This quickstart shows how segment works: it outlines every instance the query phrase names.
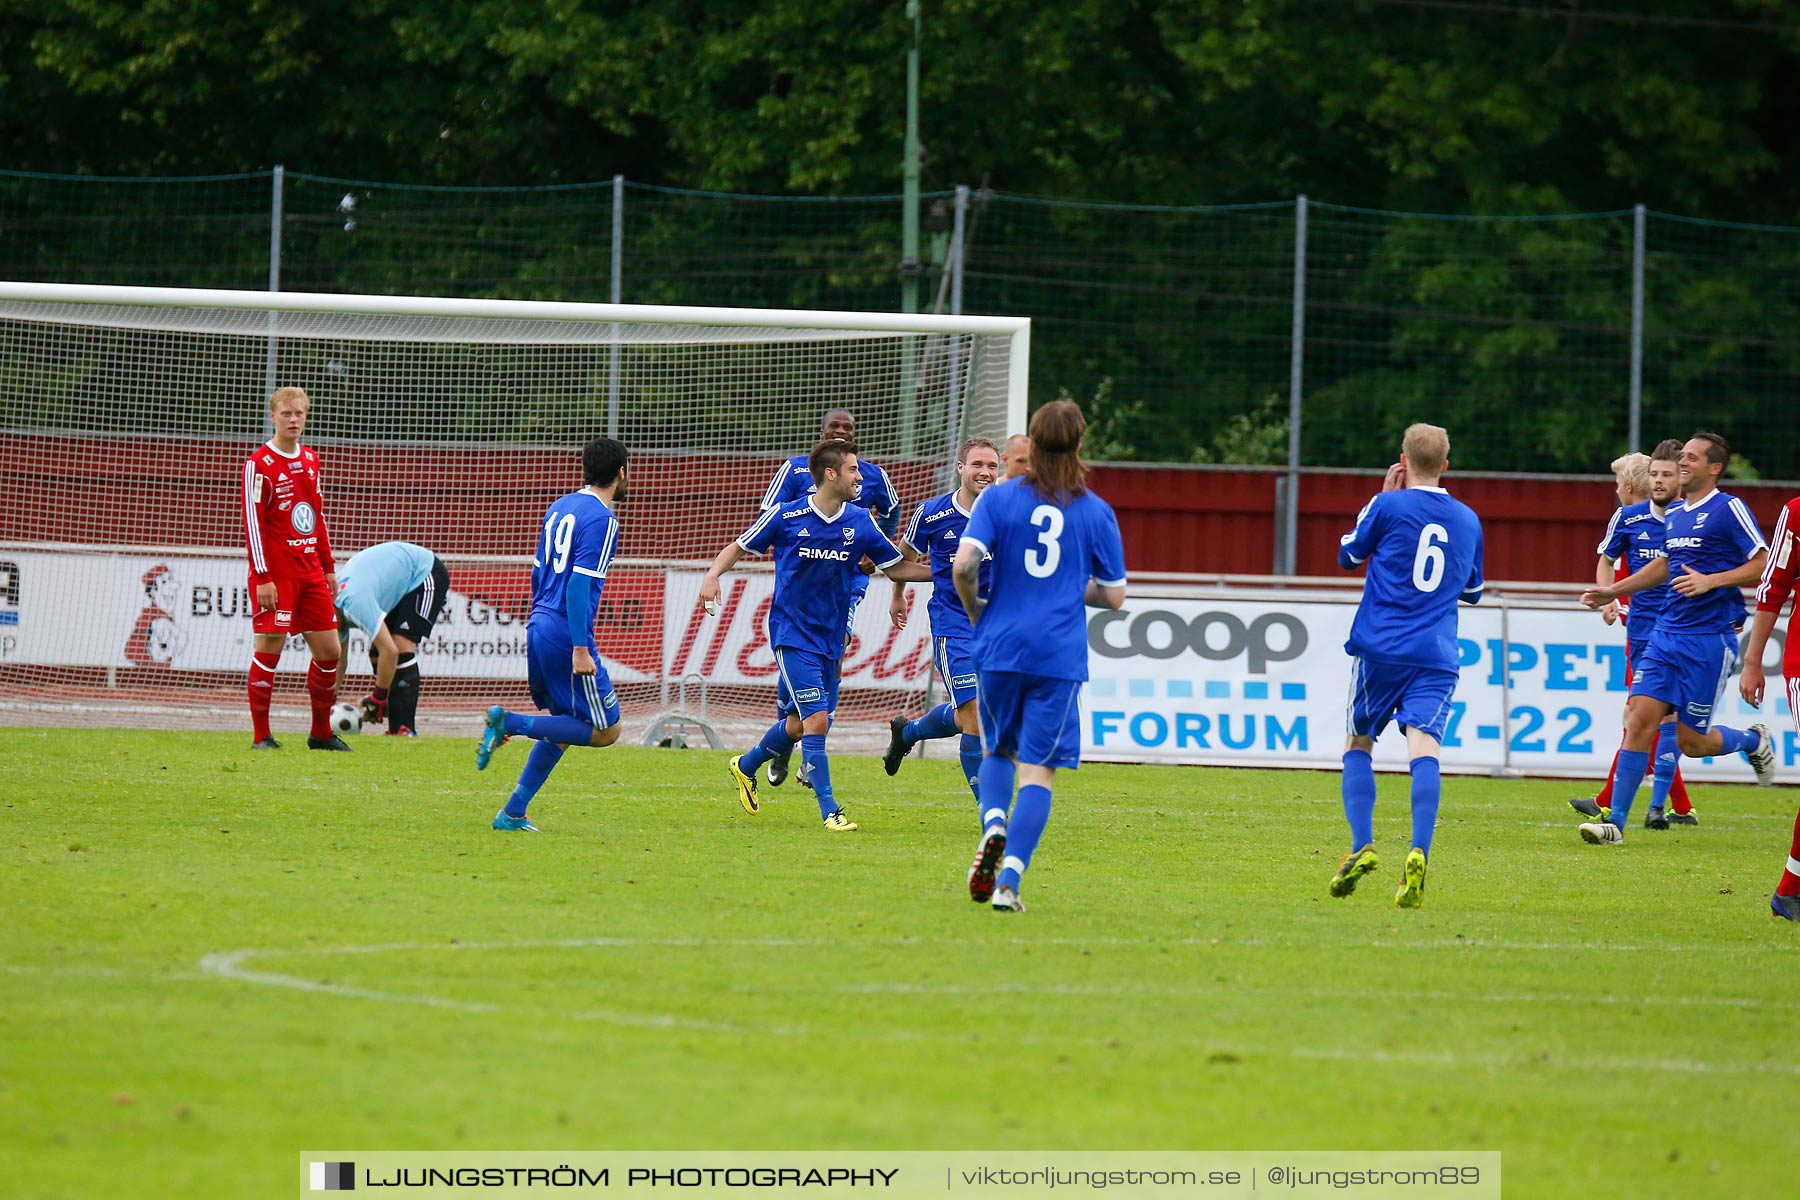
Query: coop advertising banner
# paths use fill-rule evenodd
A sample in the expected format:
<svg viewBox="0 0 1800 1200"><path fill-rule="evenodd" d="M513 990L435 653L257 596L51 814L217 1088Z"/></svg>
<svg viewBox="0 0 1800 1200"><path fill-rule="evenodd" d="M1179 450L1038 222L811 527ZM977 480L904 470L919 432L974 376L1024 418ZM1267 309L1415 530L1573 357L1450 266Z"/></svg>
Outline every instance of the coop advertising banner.
<svg viewBox="0 0 1800 1200"><path fill-rule="evenodd" d="M1340 762L1345 733L1350 662L1344 650L1357 598L1296 600L1272 590L1262 595L1213 599L1132 598L1122 610L1089 615L1090 680L1083 694L1083 756L1094 760L1286 766L1334 767ZM1532 775L1604 775L1616 748L1627 687L1623 630L1574 605L1571 599L1514 607L1488 603L1460 610L1460 678L1441 754L1446 768L1469 770L1513 769ZM1800 764L1800 742L1776 687L1760 714L1742 701L1732 680L1719 704L1720 721L1739 727L1766 721L1777 736L1784 771ZM1748 782L1754 776L1741 756L1683 764L1695 778ZM1375 747L1376 765L1399 769L1406 761L1404 737L1391 727ZM1772 639L1766 665L1777 673L1781 646Z"/></svg>

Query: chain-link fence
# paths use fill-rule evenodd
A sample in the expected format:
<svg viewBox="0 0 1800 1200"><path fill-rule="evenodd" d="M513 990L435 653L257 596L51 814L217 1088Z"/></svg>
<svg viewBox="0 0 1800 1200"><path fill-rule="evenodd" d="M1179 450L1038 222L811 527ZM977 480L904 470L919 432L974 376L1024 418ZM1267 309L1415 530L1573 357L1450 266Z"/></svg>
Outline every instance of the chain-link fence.
<svg viewBox="0 0 1800 1200"><path fill-rule="evenodd" d="M1406 423L1427 418L1451 427L1461 468L1594 474L1622 449L1709 426L1735 439L1746 469L1769 478L1800 478L1800 427L1789 400L1800 368L1800 229L1718 223L1637 210L1558 216L1466 217L1372 211L1298 199L1257 206L1162 207L1069 203L960 188L919 198L925 250L917 291L924 310L1032 316L1034 404L1067 393L1089 409L1095 458L1363 467L1387 459ZM622 181L534 188L445 188L375 183L277 171L209 178L121 180L0 172L0 277L17 280L862 310L899 308L901 196L772 197L693 192Z"/></svg>

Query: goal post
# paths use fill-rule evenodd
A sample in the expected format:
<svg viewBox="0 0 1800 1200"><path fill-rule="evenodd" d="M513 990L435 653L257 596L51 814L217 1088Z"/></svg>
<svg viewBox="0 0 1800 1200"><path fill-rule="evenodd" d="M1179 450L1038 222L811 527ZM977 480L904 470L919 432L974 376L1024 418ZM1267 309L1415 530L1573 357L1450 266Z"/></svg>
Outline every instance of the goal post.
<svg viewBox="0 0 1800 1200"><path fill-rule="evenodd" d="M421 652L423 729L461 729L485 703L525 704L524 627L537 522L551 499L580 485L579 447L596 435L618 436L633 455L618 556L603 593L598 642L631 721L670 707L685 683L690 709L704 696L712 720L767 721L776 674L765 631L773 576L753 559L729 575L721 613L703 618L696 605L700 576L718 549L752 523L768 480L783 460L812 447L826 409L849 408L863 457L888 471L904 511L949 488L956 445L972 434L1001 439L1025 428L1030 321L1013 318L0 283L0 708L0 723L246 724L241 682L252 639L239 489L243 461L269 434L266 400L274 386L301 385L313 401L305 441L321 455L325 516L337 562L378 541L407 540L431 548L451 569L450 603ZM931 659L922 587L910 589L913 618L897 630L887 616L891 585L877 578L857 615L839 711L852 722L922 703ZM304 707L299 639L283 656L276 710ZM341 692L353 697L370 684L365 639L352 633Z"/></svg>

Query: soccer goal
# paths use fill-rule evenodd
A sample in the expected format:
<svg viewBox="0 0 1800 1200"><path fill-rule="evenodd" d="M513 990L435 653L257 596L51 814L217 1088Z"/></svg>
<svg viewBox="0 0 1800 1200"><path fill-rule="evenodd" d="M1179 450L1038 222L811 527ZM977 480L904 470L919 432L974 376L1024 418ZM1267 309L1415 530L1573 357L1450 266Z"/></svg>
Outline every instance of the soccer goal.
<svg viewBox="0 0 1800 1200"><path fill-rule="evenodd" d="M955 447L972 434L999 439L1024 429L1030 330L1027 319L0 283L0 721L239 727L252 632L239 490L244 459L270 434L265 401L276 386L301 385L313 401L305 441L320 454L325 514L337 562L374 543L403 539L432 549L450 568L450 603L421 653L421 725L447 731L487 702L526 704L524 634L536 524L553 497L580 486L579 447L599 434L620 438L633 456L619 552L603 593L598 642L630 719L670 709L686 683L686 705L714 719L767 721L776 677L765 625L773 575L748 564L727 576L721 612L705 618L696 607L699 580L715 552L752 523L767 483L785 457L811 449L826 408L849 408L863 456L888 470L905 510L951 486ZM858 613L844 668L841 714L855 721L923 702L931 656L921 587L903 631L887 615L891 584L878 579ZM283 657L276 715L305 708L299 639ZM370 685L365 638L352 632L341 693L353 699Z"/></svg>

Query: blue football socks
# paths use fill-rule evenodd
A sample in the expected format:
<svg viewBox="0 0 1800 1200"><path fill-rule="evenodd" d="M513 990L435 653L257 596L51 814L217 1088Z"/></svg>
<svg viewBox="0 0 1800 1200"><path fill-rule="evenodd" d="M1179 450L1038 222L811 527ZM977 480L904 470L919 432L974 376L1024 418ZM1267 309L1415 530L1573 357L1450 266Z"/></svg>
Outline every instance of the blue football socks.
<svg viewBox="0 0 1800 1200"><path fill-rule="evenodd" d="M1350 827L1353 852L1373 843L1372 820L1376 796L1376 785L1370 752L1356 749L1344 751L1342 759L1343 767L1341 786L1343 808Z"/></svg>
<svg viewBox="0 0 1800 1200"><path fill-rule="evenodd" d="M1051 789L1040 785L1027 785L1019 788L1008 828L1004 865L996 880L996 885L1018 889L1022 873L1029 867L1031 858L1046 826L1052 803Z"/></svg>
<svg viewBox="0 0 1800 1200"><path fill-rule="evenodd" d="M1720 756L1755 750L1759 744L1759 735L1753 730L1740 730L1714 725L1713 730L1719 734L1723 743Z"/></svg>
<svg viewBox="0 0 1800 1200"><path fill-rule="evenodd" d="M590 746L595 727L580 719L572 716L534 716L509 712L505 716L505 731L508 736L522 736L565 745Z"/></svg>
<svg viewBox="0 0 1800 1200"><path fill-rule="evenodd" d="M1646 752L1621 749L1617 758L1614 774L1612 802L1610 809L1609 820L1620 829L1624 829L1637 791L1649 767L1650 754Z"/></svg>
<svg viewBox="0 0 1800 1200"><path fill-rule="evenodd" d="M978 815L981 810L980 802L981 794L979 783L979 775L983 758L982 742L979 735L965 734L960 738L959 755L963 775L978 802Z"/></svg>
<svg viewBox="0 0 1800 1200"><path fill-rule="evenodd" d="M903 730L903 736L909 748L922 740L931 740L948 737L958 732L955 720L955 710L951 703L947 701L933 708L918 718L907 723Z"/></svg>
<svg viewBox="0 0 1800 1200"><path fill-rule="evenodd" d="M1012 796L1016 775L1016 765L1011 759L995 755L983 757L978 774L978 794L984 832L995 825L1006 826L1012 805Z"/></svg>
<svg viewBox="0 0 1800 1200"><path fill-rule="evenodd" d="M525 817L528 806L563 755L563 747L551 741L539 740L533 746L504 810L507 815L516 818Z"/></svg>
<svg viewBox="0 0 1800 1200"><path fill-rule="evenodd" d="M839 809L833 794L828 757L825 749L826 735L807 733L800 740L802 758L807 768L819 806L822 817L827 817Z"/></svg>
<svg viewBox="0 0 1800 1200"><path fill-rule="evenodd" d="M1411 782L1412 846L1422 850L1429 860L1431 844L1441 797L1441 782L1440 761L1435 755L1412 758L1410 766Z"/></svg>
<svg viewBox="0 0 1800 1200"><path fill-rule="evenodd" d="M739 758L738 763L739 769L746 775L754 775L763 764L784 753L791 751L796 742L787 733L787 722L785 716L767 730L758 744Z"/></svg>
<svg viewBox="0 0 1800 1200"><path fill-rule="evenodd" d="M1650 805L1653 812L1659 812L1663 809L1672 786L1680 756L1675 722L1671 721L1660 726L1652 767L1653 778Z"/></svg>

